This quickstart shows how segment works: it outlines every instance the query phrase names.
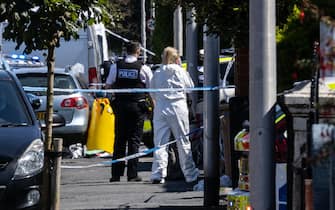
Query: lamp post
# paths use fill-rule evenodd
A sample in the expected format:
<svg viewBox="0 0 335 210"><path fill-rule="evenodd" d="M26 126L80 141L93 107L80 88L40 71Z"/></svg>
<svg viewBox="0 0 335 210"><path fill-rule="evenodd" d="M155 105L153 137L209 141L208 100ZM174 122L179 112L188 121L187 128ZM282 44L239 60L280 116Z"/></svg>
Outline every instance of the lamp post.
<svg viewBox="0 0 335 210"><path fill-rule="evenodd" d="M143 49L146 49L146 17L145 4L145 0L141 0L141 41ZM143 50L143 63L146 63L147 55L146 56L146 52L147 51Z"/></svg>
<svg viewBox="0 0 335 210"><path fill-rule="evenodd" d="M249 53L250 65L249 96L250 124L250 137L249 168L250 174L250 199L252 209L263 210L275 209L275 180L274 147L275 134L274 123L276 96L276 59L275 24L276 20L275 11L275 0L250 0L250 7L249 11L250 17L249 21L250 33Z"/></svg>
<svg viewBox="0 0 335 210"><path fill-rule="evenodd" d="M180 5L178 5L174 12L174 19L173 23L174 31L174 47L177 49L180 56L183 56L183 32L182 15L182 9Z"/></svg>

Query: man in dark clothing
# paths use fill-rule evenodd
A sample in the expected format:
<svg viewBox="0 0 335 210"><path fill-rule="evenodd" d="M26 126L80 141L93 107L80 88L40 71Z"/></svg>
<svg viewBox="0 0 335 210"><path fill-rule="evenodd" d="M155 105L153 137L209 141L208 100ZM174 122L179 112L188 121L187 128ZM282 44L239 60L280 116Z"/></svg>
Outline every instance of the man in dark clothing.
<svg viewBox="0 0 335 210"><path fill-rule="evenodd" d="M138 152L143 133L143 125L146 112L146 93L116 93L115 98L113 102L113 106L115 114L115 127L116 137L114 147L113 160L121 158L126 156L126 148L128 148L128 156ZM127 46L127 55L124 60L119 61L112 65L106 82L106 88L110 88L112 87L117 89L134 88L148 88L152 77L151 69L138 60L142 48L138 42L130 42ZM138 159L136 158L127 161L127 173L128 181L142 181L142 180L137 171ZM123 161L112 165L112 177L110 178L110 182L120 181L120 177L123 176L125 166L125 162Z"/></svg>

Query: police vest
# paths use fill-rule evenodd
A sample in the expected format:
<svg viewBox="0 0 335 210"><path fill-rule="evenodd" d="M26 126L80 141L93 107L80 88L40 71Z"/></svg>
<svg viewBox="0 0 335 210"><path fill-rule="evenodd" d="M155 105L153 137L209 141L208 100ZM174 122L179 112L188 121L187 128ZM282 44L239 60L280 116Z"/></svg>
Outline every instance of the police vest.
<svg viewBox="0 0 335 210"><path fill-rule="evenodd" d="M132 63L127 63L123 60L117 62L116 67L117 65L117 72L116 76L115 87L119 89L132 88L145 88L145 83L142 82L140 76L140 72L142 65L143 65L141 61L137 61ZM118 93L115 95L116 99L120 100L133 101L137 101L145 98L145 93Z"/></svg>

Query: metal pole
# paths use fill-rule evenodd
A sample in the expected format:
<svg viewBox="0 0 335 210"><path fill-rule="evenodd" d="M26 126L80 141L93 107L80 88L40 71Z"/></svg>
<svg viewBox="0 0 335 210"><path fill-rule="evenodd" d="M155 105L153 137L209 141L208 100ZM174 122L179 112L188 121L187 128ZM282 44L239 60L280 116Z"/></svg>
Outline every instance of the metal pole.
<svg viewBox="0 0 335 210"><path fill-rule="evenodd" d="M58 156L53 158L53 163L54 163L51 176L52 176L51 181L51 210L59 210L60 208L60 193L61 173L61 155ZM53 139L54 150L55 154L61 154L62 150L63 139L61 138L57 138Z"/></svg>
<svg viewBox="0 0 335 210"><path fill-rule="evenodd" d="M218 89L213 91L208 91L204 92L204 137L203 135L204 143L204 206L219 206L219 184L220 186L219 171L219 127L220 123L219 118L219 93ZM204 50L205 54L204 61L204 86L219 86L219 40L217 36L213 35L208 35L204 33ZM204 31L207 31L206 26L204 26Z"/></svg>
<svg viewBox="0 0 335 210"><path fill-rule="evenodd" d="M151 2L151 18L155 19L156 16L155 9L156 11L155 0L151 0L152 4Z"/></svg>
<svg viewBox="0 0 335 210"><path fill-rule="evenodd" d="M0 53L2 53L3 40L3 36L2 33L3 35L3 30L4 26L2 25L5 23L1 22L0 25Z"/></svg>
<svg viewBox="0 0 335 210"><path fill-rule="evenodd" d="M250 0L250 17L249 21L250 33L249 56L250 54L250 81L249 85L250 115L250 147L249 160L251 204L252 209L261 210L271 210L275 209L275 177L274 150L274 142L275 138L274 127L274 118L276 98L276 56L275 25L276 20L275 11L275 0Z"/></svg>
<svg viewBox="0 0 335 210"><path fill-rule="evenodd" d="M174 12L174 18L173 22L174 32L174 46L178 51L181 57L182 55L183 57L183 32L182 15L182 9L180 5L178 5Z"/></svg>
<svg viewBox="0 0 335 210"><path fill-rule="evenodd" d="M150 6L151 4L150 9L150 18L155 21L155 0L151 0L151 2ZM153 30L150 30L150 35L152 40ZM150 44L151 46L151 43Z"/></svg>
<svg viewBox="0 0 335 210"><path fill-rule="evenodd" d="M188 11L187 10L186 40L186 54L187 66L187 70L190 74L190 75L196 86L198 85L198 73L197 69L198 63L197 57L198 47L198 38L197 34L198 30L197 24L196 24L194 15L195 11L196 10L192 9ZM191 109L192 107L192 113L195 114L196 112L196 105L198 97L197 96L197 92L192 92L191 95L192 104Z"/></svg>
<svg viewBox="0 0 335 210"><path fill-rule="evenodd" d="M145 0L141 0L141 38L142 46L145 50L146 48L146 17L145 4ZM143 50L143 62L146 63L147 55L146 56L146 52L147 51Z"/></svg>
<svg viewBox="0 0 335 210"><path fill-rule="evenodd" d="M329 171L329 187L330 185L329 194L329 209L331 210L335 210L335 206L334 185L335 180L334 173L334 156L332 155L330 155L329 160L330 158ZM334 142L334 138L332 134L332 145L335 145Z"/></svg>

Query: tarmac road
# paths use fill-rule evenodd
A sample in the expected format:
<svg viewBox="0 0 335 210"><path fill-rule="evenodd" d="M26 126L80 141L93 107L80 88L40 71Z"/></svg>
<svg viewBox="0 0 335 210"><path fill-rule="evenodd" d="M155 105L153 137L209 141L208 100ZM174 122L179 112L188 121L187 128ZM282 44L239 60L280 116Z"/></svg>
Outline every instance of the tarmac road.
<svg viewBox="0 0 335 210"><path fill-rule="evenodd" d="M181 209L209 209L203 206L204 191L187 191L186 185L183 179L167 181L165 184L151 184L150 180L150 176L152 157L140 157L139 175L143 178L143 182L127 182L126 177L121 177L121 182L109 183L110 173L110 167L95 167L83 169L73 169L61 168L61 181L60 204L61 210L67 210L78 209L82 210L95 209ZM84 166L110 160L104 158L95 157L91 158L63 159L62 166L76 166L80 165ZM221 205L219 209L226 209Z"/></svg>

